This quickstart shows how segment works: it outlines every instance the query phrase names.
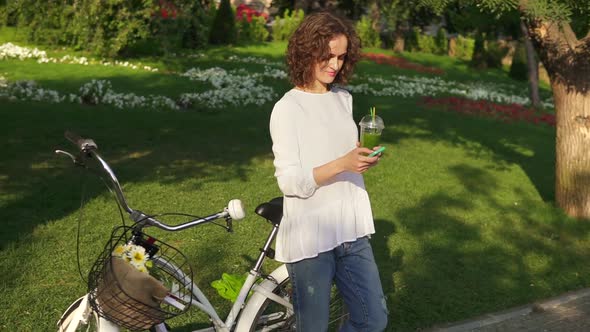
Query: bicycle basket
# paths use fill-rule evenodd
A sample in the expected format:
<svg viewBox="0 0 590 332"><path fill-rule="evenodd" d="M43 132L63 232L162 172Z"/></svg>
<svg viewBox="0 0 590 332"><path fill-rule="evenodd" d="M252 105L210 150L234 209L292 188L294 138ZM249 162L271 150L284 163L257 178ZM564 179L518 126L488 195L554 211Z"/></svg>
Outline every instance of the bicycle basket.
<svg viewBox="0 0 590 332"><path fill-rule="evenodd" d="M122 327L132 330L144 330L186 311L192 299L192 271L185 256L175 248L145 234L133 231L131 227L122 226L114 229L104 249L90 270L88 281L89 301L93 309L101 316ZM162 301L165 297L174 301Z"/></svg>

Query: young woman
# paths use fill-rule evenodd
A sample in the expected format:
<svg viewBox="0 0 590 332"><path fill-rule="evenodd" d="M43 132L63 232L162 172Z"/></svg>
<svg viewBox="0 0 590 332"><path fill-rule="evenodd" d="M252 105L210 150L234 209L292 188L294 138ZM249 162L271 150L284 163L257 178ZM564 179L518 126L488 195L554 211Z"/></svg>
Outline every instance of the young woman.
<svg viewBox="0 0 590 332"><path fill-rule="evenodd" d="M307 16L288 42L287 59L290 79L294 86L276 103L271 115L270 129L273 145L275 172L279 187L284 195L284 212L276 243L276 259L286 264L292 282L297 331L318 332L327 331L331 285L334 281L350 312L350 318L341 331L383 331L387 323L387 309L377 268L369 241L374 228L370 203L361 174L376 165L381 155L366 157L372 150L358 146L358 129L352 117L352 97L347 91L333 86L334 83L345 83L360 55L360 41L349 22L331 12L319 12Z"/></svg>

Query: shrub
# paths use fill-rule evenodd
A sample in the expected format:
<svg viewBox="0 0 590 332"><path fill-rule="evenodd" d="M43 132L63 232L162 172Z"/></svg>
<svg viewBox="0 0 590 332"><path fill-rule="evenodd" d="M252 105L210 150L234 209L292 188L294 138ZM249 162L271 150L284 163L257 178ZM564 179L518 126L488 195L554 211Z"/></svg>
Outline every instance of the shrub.
<svg viewBox="0 0 590 332"><path fill-rule="evenodd" d="M379 34L373 27L373 22L368 16L363 16L356 24L356 31L358 35L362 42L362 47L372 47L374 48L381 47L381 40Z"/></svg>
<svg viewBox="0 0 590 332"><path fill-rule="evenodd" d="M205 13L199 1L189 0L145 0L139 1L117 0L92 0L60 1L56 0L40 1L33 0L5 1L8 5L2 6L4 1L0 0L0 8L5 10L5 14L0 13L0 24L15 25L20 29L28 31L28 39L41 44L58 45L62 44L71 46L77 49L89 50L96 54L111 56L133 53L142 48L154 53L154 50L168 50L183 47L197 47L205 44L208 37L208 27Z"/></svg>
<svg viewBox="0 0 590 332"><path fill-rule="evenodd" d="M235 21L235 16L229 0L222 0L216 14L210 33L209 42L212 44L230 44L235 42L237 33Z"/></svg>
<svg viewBox="0 0 590 332"><path fill-rule="evenodd" d="M528 80L528 68L527 63L526 50L522 43L518 43L518 44L515 50L510 69L509 74L510 77L517 80L524 81Z"/></svg>
<svg viewBox="0 0 590 332"><path fill-rule="evenodd" d="M497 41L488 41L486 46L485 55L486 62L487 68L502 68L502 60L506 54L508 50L508 48L499 44Z"/></svg>
<svg viewBox="0 0 590 332"><path fill-rule="evenodd" d="M436 53L437 48L436 45L434 37L424 34L418 34L418 51L426 53Z"/></svg>
<svg viewBox="0 0 590 332"><path fill-rule="evenodd" d="M498 42L490 40L485 41L485 35L481 33L476 35L473 54L470 64L472 67L480 69L491 68L502 68L502 60L507 53L508 52L508 48L504 46L501 46Z"/></svg>
<svg viewBox="0 0 590 332"><path fill-rule="evenodd" d="M475 38L473 52L472 57L470 62L470 66L481 69L486 68L487 65L485 57L485 41L482 33L478 33Z"/></svg>
<svg viewBox="0 0 590 332"><path fill-rule="evenodd" d="M277 18L274 23L272 29L272 36L273 40L278 41L285 41L289 39L299 25L303 21L304 15L303 10L299 9L292 12L288 10L285 11L282 18Z"/></svg>
<svg viewBox="0 0 590 332"><path fill-rule="evenodd" d="M237 24L238 36L238 41L241 43L256 43L263 42L268 40L270 34L266 27L266 19L262 16L253 16L249 22L246 15L244 12L242 19L238 20Z"/></svg>
<svg viewBox="0 0 590 332"><path fill-rule="evenodd" d="M435 53L441 55L446 55L448 51L448 42L446 30L444 28L440 28L437 32L437 33L434 39L435 49Z"/></svg>
<svg viewBox="0 0 590 332"><path fill-rule="evenodd" d="M471 60L471 58L473 54L474 49L474 45L475 43L473 39L464 37L459 35L456 39L455 52L455 57L465 60Z"/></svg>
<svg viewBox="0 0 590 332"><path fill-rule="evenodd" d="M187 48L198 48L206 45L207 44L211 26L210 21L205 10L201 5L199 1L193 1L189 11L187 11L187 16L184 21L184 25L181 32L183 31L182 43L182 47Z"/></svg>
<svg viewBox="0 0 590 332"><path fill-rule="evenodd" d="M418 51L419 49L419 45L418 43L419 37L421 33L420 29L417 27L413 27L408 33L406 37L405 45L405 49L409 51Z"/></svg>

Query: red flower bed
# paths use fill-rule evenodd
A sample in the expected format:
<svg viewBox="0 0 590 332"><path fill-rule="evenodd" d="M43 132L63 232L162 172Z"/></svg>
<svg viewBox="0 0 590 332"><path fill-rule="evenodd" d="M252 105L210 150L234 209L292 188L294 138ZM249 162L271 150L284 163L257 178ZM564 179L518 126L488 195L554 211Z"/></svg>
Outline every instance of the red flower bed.
<svg viewBox="0 0 590 332"><path fill-rule="evenodd" d="M494 118L506 122L524 121L535 124L545 124L551 126L555 126L555 114L540 113L533 108L528 108L518 104L499 104L484 100L472 100L460 97L423 97L421 101L421 105L430 108L436 108L464 114L482 116Z"/></svg>
<svg viewBox="0 0 590 332"><path fill-rule="evenodd" d="M236 8L236 20L240 20L244 18L245 17L248 22L251 22L253 17L257 17L261 16L265 18L265 20L268 20L268 14L257 11L249 6L243 3Z"/></svg>
<svg viewBox="0 0 590 332"><path fill-rule="evenodd" d="M405 69L413 70L422 73L427 73L440 75L445 72L440 68L424 66L419 64L413 63L405 59L398 57L383 54L363 53L363 58L373 61L379 64L385 64L393 66L398 68Z"/></svg>

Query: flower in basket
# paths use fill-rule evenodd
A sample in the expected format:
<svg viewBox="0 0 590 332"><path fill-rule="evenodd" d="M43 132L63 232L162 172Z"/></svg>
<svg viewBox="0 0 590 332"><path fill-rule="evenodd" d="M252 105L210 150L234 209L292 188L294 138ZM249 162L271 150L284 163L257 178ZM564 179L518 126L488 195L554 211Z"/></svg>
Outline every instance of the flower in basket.
<svg viewBox="0 0 590 332"><path fill-rule="evenodd" d="M148 273L148 268L152 267L152 262L148 260L148 256L145 251L144 247L132 244L121 244L116 247L112 252L112 256L121 258L132 265L134 267L141 272Z"/></svg>

